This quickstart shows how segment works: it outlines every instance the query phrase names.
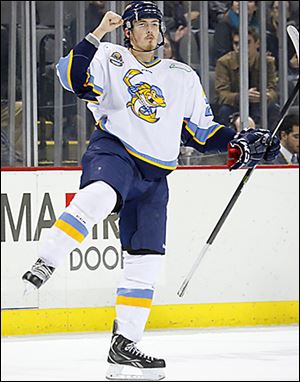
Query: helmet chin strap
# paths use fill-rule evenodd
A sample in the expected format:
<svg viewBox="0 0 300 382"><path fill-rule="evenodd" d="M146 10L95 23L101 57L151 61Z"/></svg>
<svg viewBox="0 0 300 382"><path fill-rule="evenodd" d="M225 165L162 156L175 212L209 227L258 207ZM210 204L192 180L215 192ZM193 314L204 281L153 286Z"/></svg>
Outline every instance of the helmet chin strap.
<svg viewBox="0 0 300 382"><path fill-rule="evenodd" d="M140 50L136 49L130 44L129 48L137 52L144 53L149 53L155 51L160 47L164 45L164 42L160 43L159 43L156 48L155 48L151 50Z"/></svg>

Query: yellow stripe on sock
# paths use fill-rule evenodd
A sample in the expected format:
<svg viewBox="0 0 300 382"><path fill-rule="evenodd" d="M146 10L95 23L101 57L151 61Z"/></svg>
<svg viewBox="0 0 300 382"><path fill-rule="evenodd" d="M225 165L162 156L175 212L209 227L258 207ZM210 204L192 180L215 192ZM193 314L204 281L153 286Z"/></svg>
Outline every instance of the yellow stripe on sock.
<svg viewBox="0 0 300 382"><path fill-rule="evenodd" d="M56 227L60 229L75 240L80 243L82 243L83 242L85 238L83 234L78 231L73 227L69 224L61 220L58 220L55 224Z"/></svg>
<svg viewBox="0 0 300 382"><path fill-rule="evenodd" d="M116 302L117 305L122 305L131 306L148 308L150 309L152 305L152 300L139 298L135 298L120 296L118 296Z"/></svg>

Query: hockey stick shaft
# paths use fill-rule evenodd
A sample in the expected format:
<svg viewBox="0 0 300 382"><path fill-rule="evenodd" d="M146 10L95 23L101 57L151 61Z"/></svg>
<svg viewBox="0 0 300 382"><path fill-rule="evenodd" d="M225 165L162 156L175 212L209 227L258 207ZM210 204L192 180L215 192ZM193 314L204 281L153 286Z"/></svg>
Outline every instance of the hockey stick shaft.
<svg viewBox="0 0 300 382"><path fill-rule="evenodd" d="M189 274L184 281L180 288L178 292L178 296L182 298L185 293L186 289L188 285L199 265L204 256L210 247L213 243L224 224L226 220L241 194L243 189L250 179L254 171L255 167L248 169L237 189L218 222L202 250L195 262ZM272 132L272 137L274 137L280 128L282 124L284 119L295 100L299 89L299 79L297 84L293 91L293 92L282 110L280 120L273 133Z"/></svg>
<svg viewBox="0 0 300 382"><path fill-rule="evenodd" d="M213 243L225 222L231 211L241 194L243 189L250 179L254 171L255 167L248 169L242 180L222 215L202 250L196 260L190 272L182 284L180 288L177 293L179 297L183 297L190 282L193 276L207 251ZM277 134L291 106L292 106L296 99L299 89L299 79L292 93L287 101L283 107L280 115L280 119L275 128L272 134L272 139ZM299 44L299 33L297 38L292 38L294 44ZM298 50L299 53L299 47Z"/></svg>

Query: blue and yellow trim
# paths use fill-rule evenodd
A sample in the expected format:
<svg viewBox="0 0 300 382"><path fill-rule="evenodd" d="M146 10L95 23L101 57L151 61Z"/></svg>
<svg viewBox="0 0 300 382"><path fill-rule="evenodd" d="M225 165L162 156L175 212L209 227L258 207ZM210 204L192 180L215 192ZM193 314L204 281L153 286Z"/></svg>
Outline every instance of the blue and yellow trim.
<svg viewBox="0 0 300 382"><path fill-rule="evenodd" d="M137 59L138 62L142 65L147 68L150 68L155 66L161 62L161 59L157 57L152 61L147 63L141 61Z"/></svg>
<svg viewBox="0 0 300 382"><path fill-rule="evenodd" d="M159 160L138 152L129 145L124 142L123 143L124 145L129 154L145 162L155 166L163 169L172 171L176 170L177 166L177 160L167 162Z"/></svg>
<svg viewBox="0 0 300 382"><path fill-rule="evenodd" d="M75 240L80 243L82 243L88 234L88 232L85 226L77 219L71 215L67 213L65 213L56 221L55 226L60 229Z"/></svg>
<svg viewBox="0 0 300 382"><path fill-rule="evenodd" d="M217 132L223 128L224 128L224 125L217 124L213 125L206 129L204 129L200 128L189 119L185 118L187 119L184 119L184 126L187 131L191 134L193 138L197 143L201 145L205 145L208 139L212 138Z"/></svg>
<svg viewBox="0 0 300 382"><path fill-rule="evenodd" d="M172 161L163 161L141 153L136 150L131 146L124 141L119 138L119 139L123 144L129 154L145 162L160 168L167 170L172 171L176 170L177 166L178 166L177 159ZM96 124L100 129L106 132L110 133L106 127L106 124L107 120L103 118Z"/></svg>
<svg viewBox="0 0 300 382"><path fill-rule="evenodd" d="M83 85L85 88L90 87L92 88L93 94L94 92L96 96L100 96L102 95L104 91L101 87L96 85L95 82L94 77L89 73L91 72L86 72L87 76L86 83Z"/></svg>
<svg viewBox="0 0 300 382"><path fill-rule="evenodd" d="M215 303L207 304L173 305L152 306L151 312L146 329L168 329L222 327L236 327L299 324L299 301L275 301L272 302ZM110 332L115 315L115 307L102 307L100 308L79 308L7 310L1 310L1 336L8 336L44 334L78 332L96 332L101 331Z"/></svg>
<svg viewBox="0 0 300 382"><path fill-rule="evenodd" d="M58 73L62 86L67 90L74 93L74 89L72 81L72 74L71 76L74 55L74 51L72 50L67 57L60 58L57 68ZM86 88L86 98L80 97L84 102L99 104L96 98L102 95L104 91L101 87L95 84L94 77L88 71L86 74L86 81L83 85L84 88Z"/></svg>
<svg viewBox="0 0 300 382"><path fill-rule="evenodd" d="M59 77L64 88L69 91L74 93L73 88L71 77L71 72L73 60L74 51L72 50L68 56L60 59L59 62L56 67L58 72Z"/></svg>
<svg viewBox="0 0 300 382"><path fill-rule="evenodd" d="M146 308L150 309L152 305L153 295L154 294L153 290L128 289L124 289L122 288L117 290L117 296L116 305L124 305L133 307L137 307Z"/></svg>

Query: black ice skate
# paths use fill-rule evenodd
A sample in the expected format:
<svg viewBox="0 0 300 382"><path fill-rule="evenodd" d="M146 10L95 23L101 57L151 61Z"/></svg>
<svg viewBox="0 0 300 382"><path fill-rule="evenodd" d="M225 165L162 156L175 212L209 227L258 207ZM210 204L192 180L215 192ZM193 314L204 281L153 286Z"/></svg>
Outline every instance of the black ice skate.
<svg viewBox="0 0 300 382"><path fill-rule="evenodd" d="M108 357L108 362L111 364L106 375L107 380L116 380L120 381L125 380L154 381L165 379L164 369L166 365L164 360L148 356L143 353L136 347L134 342L116 333L117 325L115 321L113 336Z"/></svg>
<svg viewBox="0 0 300 382"><path fill-rule="evenodd" d="M38 289L50 278L53 273L55 269L56 268L46 265L46 264L43 259L38 259L34 265L32 266L31 270L25 273L22 277L23 280L26 284L25 294L29 292L29 291L33 289L37 290Z"/></svg>

